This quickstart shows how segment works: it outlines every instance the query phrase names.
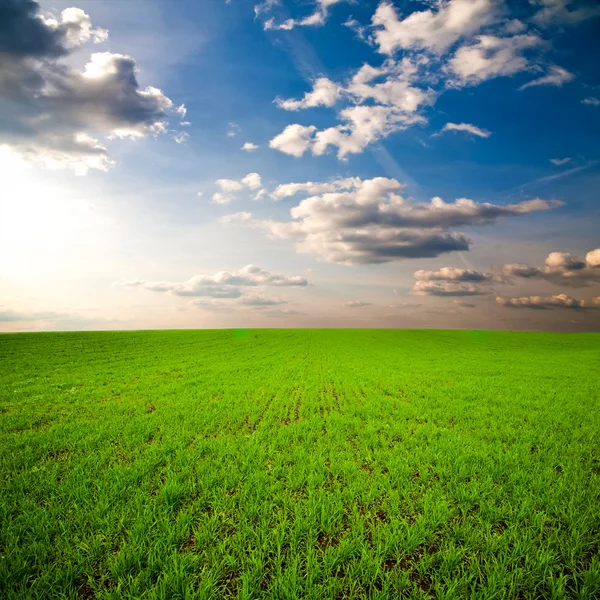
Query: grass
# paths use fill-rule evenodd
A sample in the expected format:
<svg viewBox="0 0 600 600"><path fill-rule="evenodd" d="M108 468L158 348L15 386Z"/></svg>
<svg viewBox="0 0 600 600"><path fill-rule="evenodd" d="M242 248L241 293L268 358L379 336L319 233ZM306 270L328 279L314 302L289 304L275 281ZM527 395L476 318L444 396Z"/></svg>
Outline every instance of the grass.
<svg viewBox="0 0 600 600"><path fill-rule="evenodd" d="M468 599L599 598L600 594L600 335L454 331L330 330L250 330L19 334L0 336L0 598L315 599L413 598Z"/></svg>

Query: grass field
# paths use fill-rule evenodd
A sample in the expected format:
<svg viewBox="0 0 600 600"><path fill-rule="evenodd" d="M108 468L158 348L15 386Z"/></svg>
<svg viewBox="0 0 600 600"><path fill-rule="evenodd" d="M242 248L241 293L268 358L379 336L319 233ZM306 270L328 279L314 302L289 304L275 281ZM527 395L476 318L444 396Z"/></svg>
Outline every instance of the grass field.
<svg viewBox="0 0 600 600"><path fill-rule="evenodd" d="M238 598L243 599L426 598L599 598L600 590L600 335L446 331L339 330L249 330L19 334L0 336L0 598Z"/></svg>

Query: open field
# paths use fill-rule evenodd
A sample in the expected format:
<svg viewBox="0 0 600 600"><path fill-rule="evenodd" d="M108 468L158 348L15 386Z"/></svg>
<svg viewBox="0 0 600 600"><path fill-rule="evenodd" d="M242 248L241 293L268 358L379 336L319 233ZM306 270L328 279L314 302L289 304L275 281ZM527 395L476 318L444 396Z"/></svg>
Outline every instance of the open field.
<svg viewBox="0 0 600 600"><path fill-rule="evenodd" d="M600 588L600 335L446 331L339 330L261 330L27 334L0 335L0 598L238 598L242 599L415 598L598 598Z"/></svg>

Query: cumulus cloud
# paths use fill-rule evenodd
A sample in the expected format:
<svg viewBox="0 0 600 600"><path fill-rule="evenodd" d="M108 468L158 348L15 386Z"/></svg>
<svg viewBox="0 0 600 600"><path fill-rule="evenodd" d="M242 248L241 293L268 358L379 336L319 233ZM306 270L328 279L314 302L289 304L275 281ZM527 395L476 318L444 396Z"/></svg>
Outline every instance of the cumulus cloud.
<svg viewBox="0 0 600 600"><path fill-rule="evenodd" d="M418 270L414 274L416 281L411 292L418 295L447 296L469 296L482 295L489 292L481 287L498 281L498 278L492 273L481 272L470 269L465 269L449 267L443 267L437 271Z"/></svg>
<svg viewBox="0 0 600 600"><path fill-rule="evenodd" d="M565 83L572 81L575 76L564 68L555 65L551 65L547 74L537 79L531 81L518 88L520 91L529 87L547 85L551 85L560 87Z"/></svg>
<svg viewBox="0 0 600 600"><path fill-rule="evenodd" d="M360 308L364 307L369 306L372 304L368 302L359 301L353 300L355 301L348 301L343 303L343 306L349 308Z"/></svg>
<svg viewBox="0 0 600 600"><path fill-rule="evenodd" d="M342 88L324 76L314 80L312 92L307 92L301 100L285 100L278 98L276 100L277 105L281 108L293 111L308 108L322 106L331 107L336 103L340 96Z"/></svg>
<svg viewBox="0 0 600 600"><path fill-rule="evenodd" d="M561 166L571 161L571 157L567 157L560 159L556 158L552 159L549 159L549 163L550 162L556 166Z"/></svg>
<svg viewBox="0 0 600 600"><path fill-rule="evenodd" d="M315 155L323 155L330 146L337 147L337 156L341 159L350 154L360 153L370 144L392 133L406 128L411 125L424 122L422 117L414 113L407 113L392 106L377 105L373 106L356 105L345 108L339 114L340 119L346 123L319 131L314 126L306 127L296 124L287 126L283 132L270 141L270 146L283 152L298 157L303 155L305 151L310 150Z"/></svg>
<svg viewBox="0 0 600 600"><path fill-rule="evenodd" d="M99 52L92 54L83 71L72 68L64 59L84 43L105 41L107 34L106 30L92 28L89 16L80 9L70 8L63 11L58 19L42 15L38 3L32 0L4 0L0 6L0 101L2 105L0 116L0 145L6 145L26 159L50 168L69 168L83 176L89 168L107 171L113 164L105 145L99 138L138 138L166 133L169 117L178 114L178 109L162 91L154 87L141 88L137 79L138 68L134 59L122 54Z"/></svg>
<svg viewBox="0 0 600 600"><path fill-rule="evenodd" d="M326 192L308 197L291 209L291 221L254 220L249 223L264 230L274 238L295 239L298 251L317 255L325 261L349 264L382 263L405 258L435 257L447 252L469 249L470 240L462 233L451 231L454 227L464 225L483 225L492 223L501 217L526 215L540 210L549 210L561 203L535 199L505 206L476 202L464 198L448 204L440 198L434 198L428 203L416 203L401 197L398 192L404 187L397 180L379 177L350 184L344 183L345 190ZM329 182L328 186L335 187L335 182Z"/></svg>
<svg viewBox="0 0 600 600"><path fill-rule="evenodd" d="M214 182L221 190L220 192L216 192L212 197L212 202L219 204L228 204L234 197L236 193L245 189L250 190L255 190L261 187L261 176L257 173L249 173L246 176L239 180L227 179L219 179Z"/></svg>
<svg viewBox="0 0 600 600"><path fill-rule="evenodd" d="M546 257L544 267L536 267L524 264L508 264L503 266L502 271L505 276L520 278L542 278L557 284L578 287L600 283L600 248L588 252L585 261L567 252L552 252Z"/></svg>
<svg viewBox="0 0 600 600"><path fill-rule="evenodd" d="M245 142L241 148L243 150L248 152L252 152L258 149L260 147L259 146L251 142Z"/></svg>
<svg viewBox="0 0 600 600"><path fill-rule="evenodd" d="M594 106L600 106L600 99L598 99L594 97L588 97L580 101L584 104Z"/></svg>
<svg viewBox="0 0 600 600"><path fill-rule="evenodd" d="M496 302L503 306L515 308L550 309L556 308L577 309L589 308L585 301L576 299L564 294L559 294L548 297L536 296L532 296L517 298L509 298L497 297Z"/></svg>
<svg viewBox="0 0 600 600"><path fill-rule="evenodd" d="M380 67L362 66L354 75L346 87L336 87L336 100L341 95L352 103L338 112L338 117L342 124L318 131L315 126L306 127L298 124L290 125L270 142L271 147L295 156L300 156L309 149L314 155L323 155L330 146L337 148L338 158L362 152L366 146L394 132L426 121L419 112L422 107L433 103L436 94L430 89L422 89L413 84L426 60L414 60L407 57L398 62L390 60ZM313 99L308 94L302 101L294 101L290 107L297 109L307 107L306 99Z"/></svg>
<svg viewBox="0 0 600 600"><path fill-rule="evenodd" d="M124 287L138 287L155 292L169 293L176 296L185 297L242 298L245 287L276 287L307 286L308 282L305 278L298 276L288 276L270 272L254 265L248 265L236 272L221 271L213 275L197 275L183 282L155 281L136 280L123 282L117 285Z"/></svg>
<svg viewBox="0 0 600 600"><path fill-rule="evenodd" d="M445 70L451 77L449 85L457 87L469 85L476 85L488 79L501 76L509 76L530 68L530 61L524 56L525 51L541 46L542 41L538 36L531 34L522 34L509 37L500 37L492 35L479 35L475 43L460 47L446 65Z"/></svg>
<svg viewBox="0 0 600 600"><path fill-rule="evenodd" d="M304 126L297 124L293 124L287 126L281 133L276 136L269 142L269 146L284 153L297 157L302 156L312 143L312 138L317 128L314 126Z"/></svg>
<svg viewBox="0 0 600 600"><path fill-rule="evenodd" d="M471 124L465 123L448 123L442 128L441 132L451 131L455 131L466 132L483 138L487 138L491 135L490 131L483 129Z"/></svg>
<svg viewBox="0 0 600 600"><path fill-rule="evenodd" d="M462 37L474 33L497 18L499 3L489 0L438 0L433 3L434 9L413 12L403 19L399 18L394 5L386 1L380 4L372 18L372 24L375 29L373 39L381 53L390 54L400 49L424 49L442 53Z"/></svg>

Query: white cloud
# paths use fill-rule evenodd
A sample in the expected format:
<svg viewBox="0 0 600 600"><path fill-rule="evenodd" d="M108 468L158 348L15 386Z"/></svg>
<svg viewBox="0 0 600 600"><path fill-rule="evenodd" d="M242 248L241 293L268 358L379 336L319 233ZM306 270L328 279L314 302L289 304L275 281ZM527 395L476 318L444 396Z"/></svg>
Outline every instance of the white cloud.
<svg viewBox="0 0 600 600"><path fill-rule="evenodd" d="M301 100L283 100L277 97L276 102L279 107L284 109L293 111L308 108L322 106L330 107L334 105L340 97L341 91L341 87L324 77L320 77L314 81L312 92L307 92Z"/></svg>
<svg viewBox="0 0 600 600"><path fill-rule="evenodd" d="M178 132L173 135L173 138L175 142L179 144L183 144L187 142L190 138L190 134L186 132Z"/></svg>
<svg viewBox="0 0 600 600"><path fill-rule="evenodd" d="M99 52L92 54L82 72L70 66L66 59L87 41L102 42L108 37L105 30L92 28L89 16L80 9L70 8L63 11L59 19L42 16L38 3L32 0L27 2L17 2L2 14L2 35L0 39L0 100L3 105L0 120L0 145L6 145L24 158L48 168L68 168L83 176L89 168L106 171L113 165L105 145L98 138L138 138L166 133L169 117L181 112L161 90L151 86L141 89L137 79L138 68L134 59L122 54Z"/></svg>
<svg viewBox="0 0 600 600"><path fill-rule="evenodd" d="M575 76L564 68L555 65L549 66L549 72L545 75L537 79L531 81L518 88L520 91L533 86L551 85L560 87L565 83L572 81Z"/></svg>
<svg viewBox="0 0 600 600"><path fill-rule="evenodd" d="M423 118L416 114L407 113L390 106L377 105L373 106L359 106L346 107L338 114L345 124L332 127L317 132L315 126L305 127L296 124L287 126L283 132L270 141L270 146L283 152L299 157L306 151L310 149L314 155L323 155L330 146L337 147L337 156L341 159L350 154L360 153L370 144L392 133L406 128L411 125L424 122Z"/></svg>
<svg viewBox="0 0 600 600"><path fill-rule="evenodd" d="M343 306L349 308L362 308L367 306L371 306L371 303L367 302L359 301L354 300L356 301L348 301L343 303Z"/></svg>
<svg viewBox="0 0 600 600"><path fill-rule="evenodd" d="M558 294L550 297L532 296L517 298L509 298L497 297L496 302L501 305L508 307L515 308L550 309L556 308L577 309L587 308L588 306L585 301L576 299L564 294Z"/></svg>
<svg viewBox="0 0 600 600"><path fill-rule="evenodd" d="M580 101L584 104L594 106L600 106L600 99L598 99L594 97L588 97Z"/></svg>
<svg viewBox="0 0 600 600"><path fill-rule="evenodd" d="M232 199L231 197L219 192L217 192L213 194L212 199L213 203L220 204L228 204Z"/></svg>
<svg viewBox="0 0 600 600"><path fill-rule="evenodd" d="M587 266L593 268L600 267L600 248L587 252L585 261Z"/></svg>
<svg viewBox="0 0 600 600"><path fill-rule="evenodd" d="M490 131L483 129L471 124L465 123L448 123L442 128L441 132L452 131L461 131L469 133L483 138L487 138L491 135Z"/></svg>
<svg viewBox="0 0 600 600"><path fill-rule="evenodd" d="M240 222L249 221L252 217L252 213L245 211L229 214L224 216L219 219L219 222L225 224L236 222Z"/></svg>
<svg viewBox="0 0 600 600"><path fill-rule="evenodd" d="M242 190L244 186L241 181L226 179L220 179L215 181L216 185L217 185L225 192L234 192Z"/></svg>
<svg viewBox="0 0 600 600"><path fill-rule="evenodd" d="M269 146L282 152L297 157L302 156L312 143L312 137L317 128L313 126L306 127L298 124L293 124L287 126L284 130L269 142Z"/></svg>
<svg viewBox="0 0 600 600"><path fill-rule="evenodd" d="M435 94L431 89L425 90L412 85L419 78L420 70L429 64L429 60L425 57L415 58L405 57L400 61L388 60L380 67L375 68L370 65L365 64L356 72L345 90L357 103L372 100L380 104L394 107L399 111L407 113L413 113L423 106L434 102ZM382 78L383 81L376 82Z"/></svg>
<svg viewBox="0 0 600 600"><path fill-rule="evenodd" d="M251 142L245 142L241 148L243 150L248 152L252 152L258 149L260 147L259 146Z"/></svg>
<svg viewBox="0 0 600 600"><path fill-rule="evenodd" d="M360 178L354 177L340 179L322 183L309 182L303 183L291 183L278 185L270 195L273 200L280 200L301 193L311 195L356 188L361 184Z"/></svg>
<svg viewBox="0 0 600 600"><path fill-rule="evenodd" d="M529 61L524 55L524 51L540 46L542 42L540 38L532 34L523 34L510 37L499 37L491 35L480 35L474 44L462 46L449 61L445 69L453 77L448 84L456 87L468 85L476 85L487 79L502 76L508 76L525 70L530 67Z"/></svg>
<svg viewBox="0 0 600 600"><path fill-rule="evenodd" d="M399 49L425 49L442 53L460 38L474 33L497 18L499 3L492 0L437 0L432 4L437 10L414 11L404 19L400 19L393 4L384 1L379 5L372 19L372 24L375 29L373 37L380 53L390 54Z"/></svg>
<svg viewBox="0 0 600 600"><path fill-rule="evenodd" d="M476 202L464 198L448 204L439 198L434 198L428 203L414 203L397 194L404 187L396 180L379 177L354 185L342 184L346 191L327 192L307 198L291 209L292 220L285 222L266 220L250 221L251 225L261 228L273 237L295 240L299 252L315 254L325 261L349 264L382 263L408 258L435 257L447 252L469 249L470 242L464 234L450 230L460 225L480 225L489 224L504 216L518 216L555 207L560 202L535 199L505 206Z"/></svg>
<svg viewBox="0 0 600 600"><path fill-rule="evenodd" d="M248 174L240 180L226 179L219 179L214 182L222 191L214 194L212 198L213 202L219 204L226 204L232 201L236 193L245 189L255 190L261 187L261 178L259 174L254 172Z"/></svg>
<svg viewBox="0 0 600 600"><path fill-rule="evenodd" d="M364 64L354 75L346 88L336 87L337 98L341 94L353 104L342 109L337 115L343 124L317 131L315 126L305 127L296 124L288 126L284 131L271 141L270 146L298 157L309 149L314 155L324 154L330 146L336 147L338 158L343 159L348 155L362 152L366 146L396 131L402 130L413 125L424 123L425 119L418 113L421 108L434 102L436 94L433 90L417 88L413 83L419 76L420 71L428 62L426 58L415 59L405 58L400 61L388 60L380 67L376 68ZM293 101L289 108L305 108L312 96L308 95L301 101Z"/></svg>
<svg viewBox="0 0 600 600"><path fill-rule="evenodd" d="M243 295L243 287L282 287L299 286L303 287L308 285L308 281L300 276L288 276L270 272L254 265L248 265L236 272L221 271L212 276L202 275L193 276L185 282L151 281L136 280L120 284L126 287L139 287L153 292L168 293L176 296L185 297L239 298Z"/></svg>
<svg viewBox="0 0 600 600"><path fill-rule="evenodd" d="M253 172L246 175L241 181L243 185L252 190L260 188L261 184L261 176L257 173Z"/></svg>
<svg viewBox="0 0 600 600"><path fill-rule="evenodd" d="M279 24L275 22L275 18L271 17L264 22L264 30L281 30L288 31L300 26L312 26L317 27L322 26L326 23L329 13L330 7L341 2L350 1L348 0L315 0L316 7L314 12L302 18L298 19L289 18ZM255 6L255 14L258 16L271 10L280 3L279 2L268 0L259 5Z"/></svg>
<svg viewBox="0 0 600 600"><path fill-rule="evenodd" d="M567 157L560 159L556 158L552 159L549 159L549 163L550 162L556 166L560 166L566 164L571 161L571 157Z"/></svg>

